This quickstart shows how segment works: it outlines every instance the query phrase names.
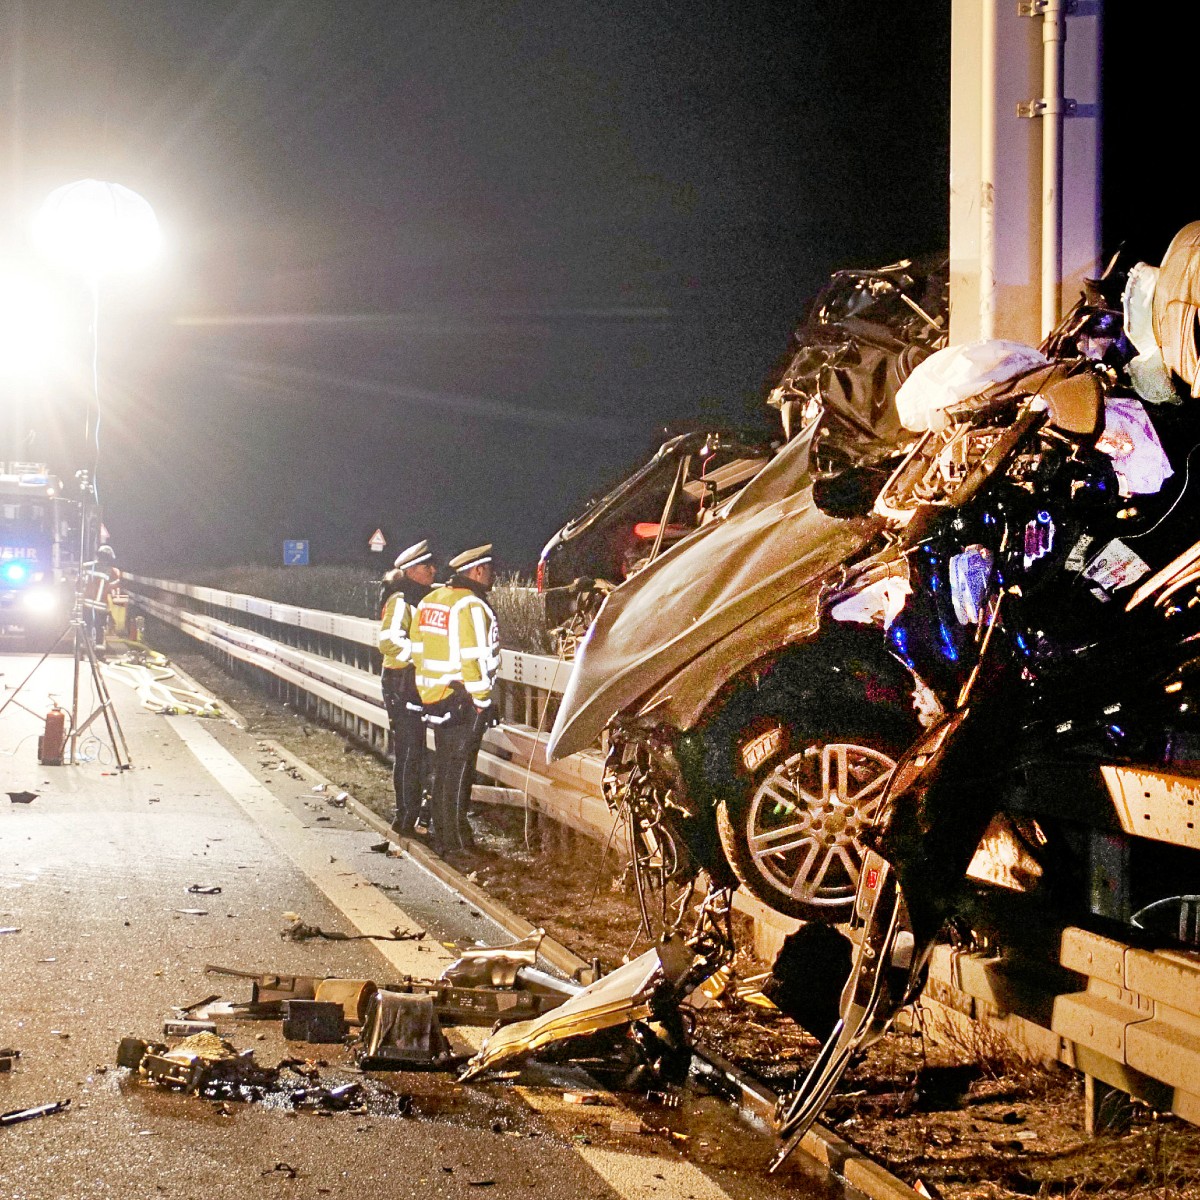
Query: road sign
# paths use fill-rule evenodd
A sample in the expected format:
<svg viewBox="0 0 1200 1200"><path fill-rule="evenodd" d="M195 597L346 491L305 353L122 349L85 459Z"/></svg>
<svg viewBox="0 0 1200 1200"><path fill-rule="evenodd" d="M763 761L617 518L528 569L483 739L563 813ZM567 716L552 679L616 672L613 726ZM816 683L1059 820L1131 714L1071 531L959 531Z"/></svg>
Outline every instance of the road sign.
<svg viewBox="0 0 1200 1200"><path fill-rule="evenodd" d="M368 542L370 550L377 553L382 552L387 543L382 530L377 528L370 538Z"/></svg>
<svg viewBox="0 0 1200 1200"><path fill-rule="evenodd" d="M309 540L284 540L283 545L283 559L284 565L309 565Z"/></svg>

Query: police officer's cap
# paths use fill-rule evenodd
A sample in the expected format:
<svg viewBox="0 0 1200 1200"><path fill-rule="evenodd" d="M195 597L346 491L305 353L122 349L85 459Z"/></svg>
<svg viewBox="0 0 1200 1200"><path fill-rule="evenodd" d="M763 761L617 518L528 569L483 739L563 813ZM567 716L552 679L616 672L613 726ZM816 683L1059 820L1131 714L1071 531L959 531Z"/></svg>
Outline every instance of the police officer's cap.
<svg viewBox="0 0 1200 1200"><path fill-rule="evenodd" d="M427 540L423 540L399 552L394 562L394 568L398 570L403 571L415 566L432 560L433 556L429 549Z"/></svg>
<svg viewBox="0 0 1200 1200"><path fill-rule="evenodd" d="M462 573L475 567L492 561L492 545L490 543L469 549L450 559L447 565L455 573Z"/></svg>

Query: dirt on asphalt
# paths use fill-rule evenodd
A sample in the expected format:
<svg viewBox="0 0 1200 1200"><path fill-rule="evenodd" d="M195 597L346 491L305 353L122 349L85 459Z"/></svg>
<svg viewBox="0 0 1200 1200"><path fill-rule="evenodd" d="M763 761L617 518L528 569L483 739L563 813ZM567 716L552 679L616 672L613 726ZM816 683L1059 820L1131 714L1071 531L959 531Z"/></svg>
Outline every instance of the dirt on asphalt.
<svg viewBox="0 0 1200 1200"><path fill-rule="evenodd" d="M1134 1103L1124 1130L1089 1139L1083 1129L1083 1078L1073 1071L1030 1063L983 1029L969 1039L934 1032L918 1017L912 1033L891 1033L851 1069L825 1113L823 1123L901 1178L947 1200L1014 1200L1018 1197L1200 1198L1200 1128ZM488 805L474 815L477 847L451 856L450 863L497 898L585 958L599 958L607 971L649 944L642 930L630 874L614 850L518 809ZM156 644L186 672L235 710L252 733L274 739L382 816L393 815L390 767L373 753L225 671L173 631L155 629ZM819 1044L788 1017L768 1005L735 998L732 987L726 1000L697 1014L698 1036L775 1091L784 1090L813 1061ZM762 972L767 966L740 952L734 969L743 979Z"/></svg>

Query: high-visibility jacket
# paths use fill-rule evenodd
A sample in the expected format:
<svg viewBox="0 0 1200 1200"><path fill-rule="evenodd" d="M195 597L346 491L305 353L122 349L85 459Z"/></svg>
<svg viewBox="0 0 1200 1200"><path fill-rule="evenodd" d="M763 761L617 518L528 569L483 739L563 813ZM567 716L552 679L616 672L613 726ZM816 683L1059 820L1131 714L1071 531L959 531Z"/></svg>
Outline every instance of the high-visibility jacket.
<svg viewBox="0 0 1200 1200"><path fill-rule="evenodd" d="M383 609L378 639L378 643L385 669L411 669L413 652L413 634L415 630L417 607L406 599L401 591L397 591L388 597Z"/></svg>
<svg viewBox="0 0 1200 1200"><path fill-rule="evenodd" d="M423 705L434 705L449 697L454 682L461 682L477 707L484 708L492 702L492 691L500 663L499 634L495 614L479 594L467 588L445 585L430 592L418 605L413 644L417 688Z"/></svg>
<svg viewBox="0 0 1200 1200"><path fill-rule="evenodd" d="M109 596L122 576L119 569L107 559L99 558L94 560L84 563L84 602L87 607L94 610L107 609Z"/></svg>

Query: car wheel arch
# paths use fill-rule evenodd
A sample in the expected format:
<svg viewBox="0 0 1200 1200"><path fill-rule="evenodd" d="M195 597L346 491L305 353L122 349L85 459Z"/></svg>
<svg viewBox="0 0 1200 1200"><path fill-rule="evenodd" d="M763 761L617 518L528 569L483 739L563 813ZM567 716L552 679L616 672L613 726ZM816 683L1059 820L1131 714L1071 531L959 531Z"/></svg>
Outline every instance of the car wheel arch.
<svg viewBox="0 0 1200 1200"><path fill-rule="evenodd" d="M770 732L773 723L786 724L820 693L820 700L835 716L839 707L857 705L865 692L877 704L895 703L898 723L911 719L915 711L913 696L914 679L909 669L892 654L875 628L830 625L811 640L777 650L750 665L720 689L690 737L702 741L703 770L715 801L772 760L787 754L786 736L775 746L768 740L760 752L748 752L754 742Z"/></svg>

